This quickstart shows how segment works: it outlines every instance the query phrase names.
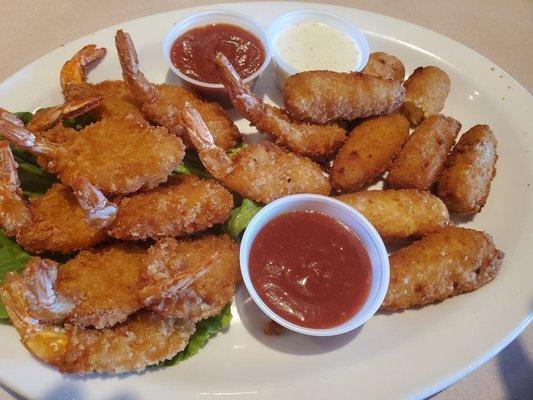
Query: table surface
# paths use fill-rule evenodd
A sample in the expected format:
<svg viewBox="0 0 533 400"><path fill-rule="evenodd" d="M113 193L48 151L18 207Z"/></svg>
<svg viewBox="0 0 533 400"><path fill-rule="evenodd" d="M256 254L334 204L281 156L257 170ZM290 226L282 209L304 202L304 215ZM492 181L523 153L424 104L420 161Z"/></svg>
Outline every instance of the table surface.
<svg viewBox="0 0 533 400"><path fill-rule="evenodd" d="M342 5L362 9L405 20L428 28L463 43L494 62L505 70L531 93L533 88L533 0L477 0L473 1L455 0L336 0L322 0L319 2ZM0 82L27 64L66 43L108 26L132 19L156 13L200 5L222 3L216 0L97 0L89 1L71 0L67 2L59 0L22 0L14 1L0 0L2 19L0 26L0 52L2 59L0 66ZM432 397L433 400L454 399L533 399L533 323L525 332L498 355L462 380ZM0 387L0 399L19 398L15 394L7 392Z"/></svg>

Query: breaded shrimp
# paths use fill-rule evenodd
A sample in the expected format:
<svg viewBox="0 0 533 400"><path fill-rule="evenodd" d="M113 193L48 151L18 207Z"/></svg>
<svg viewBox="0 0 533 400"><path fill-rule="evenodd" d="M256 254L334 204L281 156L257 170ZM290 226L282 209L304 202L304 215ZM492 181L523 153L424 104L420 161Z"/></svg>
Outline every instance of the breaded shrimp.
<svg viewBox="0 0 533 400"><path fill-rule="evenodd" d="M45 251L67 253L91 247L104 240L107 236L103 226L96 226L88 222L84 210L79 204L79 200L70 188L60 184L54 184L44 195L33 198L27 203L22 196L17 175L17 165L7 143L2 141L0 145L0 224L7 235L15 238L17 242L27 250L34 253L40 253ZM116 209L111 203L95 205L95 210L106 210L108 217L108 223L112 222Z"/></svg>
<svg viewBox="0 0 533 400"><path fill-rule="evenodd" d="M427 190L433 185L442 169L447 156L454 144L458 133L461 128L461 124L453 118L440 115L432 115L427 118L416 128L403 148L398 154L389 171L387 180L390 185L397 188L409 188Z"/></svg>
<svg viewBox="0 0 533 400"><path fill-rule="evenodd" d="M106 48L98 48L93 44L89 44L84 47L65 63L60 74L60 82L65 99L68 101L96 96L102 96L102 104L97 109L92 111L91 114L98 119L111 116L132 114L142 118L142 112L123 81L114 81L108 80L93 84L87 82L86 78L88 69L103 58L106 53Z"/></svg>
<svg viewBox="0 0 533 400"><path fill-rule="evenodd" d="M405 101L399 111L406 116L413 125L417 125L425 118L429 117L430 115L437 114L443 109L445 101L448 96L450 89L450 80L447 74L436 66L429 66L425 67L419 67L415 69L411 76L404 82L405 92Z"/></svg>
<svg viewBox="0 0 533 400"><path fill-rule="evenodd" d="M437 193L451 212L467 215L478 213L485 204L490 191L491 183L496 173L497 149L497 141L490 127L486 125L476 125L466 132L462 136L447 159L443 171L438 179L437 188Z"/></svg>
<svg viewBox="0 0 533 400"><path fill-rule="evenodd" d="M318 123L324 123L337 120L352 120L360 118L394 113L404 101L405 91L401 83L393 80L380 78L360 73L344 73L328 71L305 71L291 76L287 79L284 89L284 104L291 118Z"/></svg>
<svg viewBox="0 0 533 400"><path fill-rule="evenodd" d="M403 83L405 76L405 68L403 62L394 56L384 52L374 52L369 55L368 61L365 67L361 72L361 73L381 78L391 79Z"/></svg>
<svg viewBox="0 0 533 400"><path fill-rule="evenodd" d="M181 140L161 127L152 127L145 121L131 115L127 117L108 117L90 125L79 131L65 127L59 124L38 137L26 129L12 124L4 119L0 119L0 133L12 143L38 156L38 162L46 170L56 174L65 185L71 186L82 177L107 194L126 194L142 189L150 189L166 181L171 172L180 164L184 156L184 146Z"/></svg>
<svg viewBox="0 0 533 400"><path fill-rule="evenodd" d="M280 148L273 143L265 142L244 147L238 154L231 158L220 148L213 143L213 138L198 112L189 105L185 105L182 116L188 131L189 138L195 147L204 165L211 174L222 182L224 186L242 195L260 203L268 203L276 199L287 195L299 193L312 193L328 195L331 189L330 185L319 166L307 158L293 154Z"/></svg>
<svg viewBox="0 0 533 400"><path fill-rule="evenodd" d="M433 303L463 293L475 290L494 279L500 268L504 254L496 248L490 235L470 229L455 227L447 227L418 241L390 256L391 277L387 294L380 309L386 310L398 310Z"/></svg>
<svg viewBox="0 0 533 400"><path fill-rule="evenodd" d="M124 240L144 240L148 238L158 238L166 236L181 236L202 231L227 220L233 208L233 197L222 185L210 180L205 180L192 176L179 175L171 177L166 183L145 193L137 193L123 198L117 202L118 208L117 217L108 229L109 236Z"/></svg>
<svg viewBox="0 0 533 400"><path fill-rule="evenodd" d="M202 101L197 96L183 88L169 85L155 85L149 82L140 70L136 50L129 34L120 30L116 32L115 40L118 54L122 69L124 79L131 93L142 105L142 109L148 118L158 124L165 127L171 132L180 137L185 137L185 130L181 116L181 112L186 102L191 103L199 112L212 133L216 145L226 150L234 147L240 137L240 133L232 120L219 104Z"/></svg>
<svg viewBox="0 0 533 400"><path fill-rule="evenodd" d="M78 327L68 324L61 326L40 322L30 315L26 298L28 287L23 277L15 272L7 272L0 290L0 299L5 306L10 319L17 330L25 347L36 357L64 373L79 373L83 374L92 372L115 373L144 370L148 366L169 359L184 349L195 330L195 322L178 319L166 318L151 311L140 311L130 317L124 322L109 329L98 330Z"/></svg>
<svg viewBox="0 0 533 400"><path fill-rule="evenodd" d="M295 121L291 121L284 110L264 103L243 82L231 63L222 53L218 53L216 61L222 72L222 81L235 108L259 130L275 139L276 143L298 154L320 160L324 159L336 153L346 138L346 132L342 127L336 124L321 125Z"/></svg>
<svg viewBox="0 0 533 400"><path fill-rule="evenodd" d="M237 243L226 235L217 236L209 235L197 239L178 241L171 238L163 239L150 248L147 255L148 271L151 265L174 265L183 258L190 262L193 269L195 265L201 266L206 258L213 258L213 262L208 272L185 289L179 291L178 295L169 298L159 304L155 304L149 308L168 317L176 317L196 321L219 314L225 305L232 301L235 291L235 286L241 279L238 260L239 256Z"/></svg>
<svg viewBox="0 0 533 400"><path fill-rule="evenodd" d="M447 208L439 198L425 191L409 189L401 189L399 190L379 190L363 191L341 195L336 198L351 206L364 215L374 226L384 241L388 242L403 239L420 238L428 234L433 233L451 224Z"/></svg>
<svg viewBox="0 0 533 400"><path fill-rule="evenodd" d="M330 178L333 188L343 192L354 191L377 178L391 166L394 158L409 137L409 122L399 114L374 118L364 122L354 128L349 137L333 161Z"/></svg>

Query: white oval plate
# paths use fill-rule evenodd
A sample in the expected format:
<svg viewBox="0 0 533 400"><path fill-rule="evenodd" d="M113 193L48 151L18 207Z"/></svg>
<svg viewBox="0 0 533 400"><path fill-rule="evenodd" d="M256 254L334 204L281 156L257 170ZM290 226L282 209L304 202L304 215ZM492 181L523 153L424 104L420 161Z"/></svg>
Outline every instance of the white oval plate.
<svg viewBox="0 0 533 400"><path fill-rule="evenodd" d="M516 81L494 64L461 44L424 28L388 17L348 8L315 4L262 2L218 5L217 9L232 9L254 16L266 26L282 13L302 7L322 8L347 18L361 27L367 35L372 51L381 50L391 52L403 60L409 74L416 66L433 64L443 69L451 76L452 88L444 112L460 120L466 129L477 123L487 123L493 128L499 143L498 172L487 204L479 215L465 225L490 232L498 245L506 254L502 269L495 281L473 293L459 296L438 304L399 313L378 315L356 332L332 338L313 338L290 333L277 337L267 337L262 332L263 316L242 288L238 292L233 308L234 319L228 332L213 339L197 356L174 367L112 377L93 375L82 377L65 377L34 359L20 343L17 332L9 325L0 325L0 383L29 398L130 399L186 399L213 396L228 398L238 395L257 399L330 398L354 398L356 393L366 398L420 398L432 394L457 380L497 353L523 330L531 318L533 299L533 274L531 253L533 209L532 187L533 179L531 114L533 110L533 99ZM150 16L108 28L63 46L22 69L0 85L0 105L11 110L29 110L61 102L58 74L63 63L86 43L94 43L109 48L108 56L90 75L90 80L121 79L121 74L114 47L114 33L119 27L131 33L138 50L143 71L153 82L174 81L165 68L161 54L161 43L172 24L195 12L208 9L201 7ZM267 74L258 82L257 91L279 101L280 96L271 76ZM244 121L239 122L243 130L252 131Z"/></svg>

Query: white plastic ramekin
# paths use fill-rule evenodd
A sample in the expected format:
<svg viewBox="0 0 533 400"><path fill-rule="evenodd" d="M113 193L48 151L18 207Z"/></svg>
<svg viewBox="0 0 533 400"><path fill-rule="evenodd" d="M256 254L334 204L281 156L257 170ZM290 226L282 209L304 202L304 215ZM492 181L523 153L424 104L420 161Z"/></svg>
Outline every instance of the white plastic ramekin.
<svg viewBox="0 0 533 400"><path fill-rule="evenodd" d="M336 15L325 11L310 9L301 9L284 14L278 18L269 26L268 35L271 44L277 85L282 92L286 79L290 76L303 71L300 71L290 65L281 57L276 48L276 37L283 29L296 24L306 22L323 23L339 30L343 32L354 41L360 53L359 63L353 67L353 71L357 72L362 70L368 62L369 52L369 46L365 36L355 25Z"/></svg>
<svg viewBox="0 0 533 400"><path fill-rule="evenodd" d="M173 71L181 80L185 85L202 95L214 101L217 101L225 107L231 106L231 103L223 85L203 82L192 78L181 72L172 62L170 54L172 46L177 38L187 31L196 27L218 23L222 23L235 25L251 33L258 38L264 48L265 54L264 62L256 72L243 80L247 84L252 87L269 64L272 56L270 44L266 33L261 24L252 18L240 13L231 11L208 11L195 14L176 24L169 32L163 42L163 58L169 69Z"/></svg>
<svg viewBox="0 0 533 400"><path fill-rule="evenodd" d="M362 325L376 313L383 301L388 288L389 278L389 261L387 252L383 242L377 231L367 219L353 208L338 200L326 196L307 194L301 194L283 197L269 204L260 210L251 221L245 231L240 248L240 267L244 282L252 298L262 311L275 321L286 328L299 333L315 336L333 336L348 332ZM323 213L341 222L354 232L362 242L370 258L372 275L370 292L362 308L349 320L339 325L330 328L320 329L303 327L288 321L277 314L265 304L256 291L250 278L249 269L249 256L252 245L259 231L272 219L284 213L309 210Z"/></svg>

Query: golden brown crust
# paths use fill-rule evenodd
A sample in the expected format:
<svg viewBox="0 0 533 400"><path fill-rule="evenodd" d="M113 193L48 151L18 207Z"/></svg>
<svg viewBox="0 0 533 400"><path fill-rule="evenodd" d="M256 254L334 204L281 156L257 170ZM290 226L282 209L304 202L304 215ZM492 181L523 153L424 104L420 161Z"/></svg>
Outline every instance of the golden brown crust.
<svg viewBox="0 0 533 400"><path fill-rule="evenodd" d="M365 67L361 72L361 73L387 79L397 80L395 81L403 82L405 77L405 68L403 62L394 56L384 52L374 52L369 55L368 61Z"/></svg>
<svg viewBox="0 0 533 400"><path fill-rule="evenodd" d="M392 113L398 109L404 100L405 91L400 82L376 77L359 73L341 73L329 71L306 71L291 76L287 79L284 90L284 104L290 116L296 119L318 123L324 123L337 120L348 120Z"/></svg>
<svg viewBox="0 0 533 400"><path fill-rule="evenodd" d="M398 190L382 190L362 191L343 195L336 197L351 206L364 215L374 226L384 241L393 241L403 239L418 238L437 231L451 224L447 208L441 200L428 192L410 189L402 189Z"/></svg>
<svg viewBox="0 0 533 400"><path fill-rule="evenodd" d="M425 119L414 131L394 161L387 178L388 183L395 188L409 188L427 190L433 185L442 169L447 156L454 144L458 133L461 128L461 124L453 118L440 115L433 115Z"/></svg>
<svg viewBox="0 0 533 400"><path fill-rule="evenodd" d="M478 213L485 204L490 191L491 183L496 173L495 165L498 157L496 148L497 141L489 126L485 125L476 125L463 134L446 161L444 168L438 180L437 187L437 193L445 203L450 211L465 215Z"/></svg>
<svg viewBox="0 0 533 400"><path fill-rule="evenodd" d="M360 124L354 129L334 160L330 177L333 188L343 192L355 191L365 184L371 182L388 169L396 155L409 137L409 122L399 114L389 115L371 119Z"/></svg>
<svg viewBox="0 0 533 400"><path fill-rule="evenodd" d="M492 239L488 234L470 229L455 227L447 227L418 241L390 256L391 277L387 294L381 308L383 310L398 310L433 303L463 293L475 290L492 280L498 272L503 258L503 253L496 248Z"/></svg>
<svg viewBox="0 0 533 400"><path fill-rule="evenodd" d="M443 109L445 102L450 90L450 80L447 74L436 66L428 66L426 67L417 67L414 71L404 83L405 91L405 102L400 109L400 112L406 116L413 125L417 125L422 119L438 113Z"/></svg>
<svg viewBox="0 0 533 400"><path fill-rule="evenodd" d="M205 180L192 176L179 175L171 177L167 182L148 192L135 194L129 197L122 198L118 204L119 211L108 232L110 236L124 240L144 240L148 238L158 238L166 236L181 236L201 231L209 228L216 224L225 222L229 218L233 205L233 197L222 185L210 180Z"/></svg>

